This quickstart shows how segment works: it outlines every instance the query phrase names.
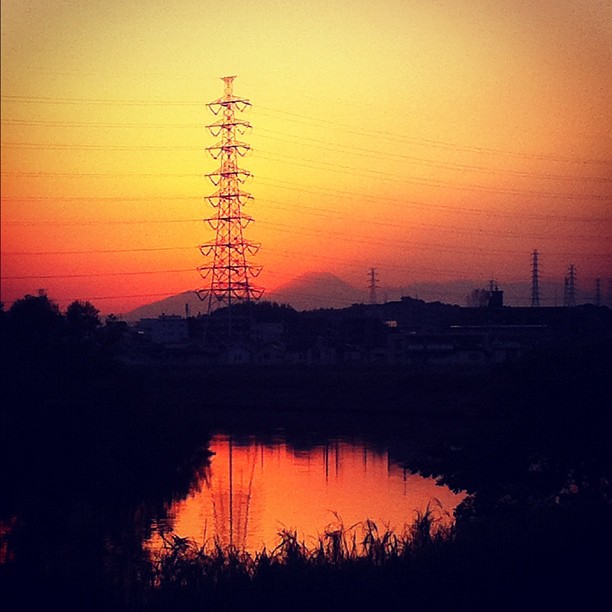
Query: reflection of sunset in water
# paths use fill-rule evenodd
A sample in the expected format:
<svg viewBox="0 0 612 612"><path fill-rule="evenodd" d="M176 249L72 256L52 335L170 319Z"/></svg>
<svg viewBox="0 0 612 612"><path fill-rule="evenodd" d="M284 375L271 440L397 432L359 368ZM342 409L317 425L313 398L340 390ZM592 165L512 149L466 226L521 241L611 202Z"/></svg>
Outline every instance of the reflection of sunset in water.
<svg viewBox="0 0 612 612"><path fill-rule="evenodd" d="M389 527L399 532L414 519L416 511L424 511L430 501L438 516L449 521L453 510L464 496L437 485L433 479L411 474L390 463L386 452L372 450L362 443L335 441L306 450L294 449L284 442L261 444L252 439L236 441L227 436L218 435L212 439L211 450L215 453L205 477L187 499L174 504L170 510L168 522L176 534L203 544L216 538L223 545L231 544L252 551L274 547L278 542L278 532L283 529L297 530L299 537L309 544L332 523L337 523L336 512L346 528L370 518L381 528Z"/></svg>

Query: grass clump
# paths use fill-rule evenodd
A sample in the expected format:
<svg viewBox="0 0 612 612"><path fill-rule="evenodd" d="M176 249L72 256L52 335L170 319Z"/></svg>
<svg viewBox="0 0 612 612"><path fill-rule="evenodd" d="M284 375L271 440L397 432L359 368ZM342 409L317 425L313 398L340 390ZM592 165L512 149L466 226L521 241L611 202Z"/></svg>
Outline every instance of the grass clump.
<svg viewBox="0 0 612 612"><path fill-rule="evenodd" d="M414 522L400 530L368 520L346 527L339 516L308 545L295 530L283 529L278 534L278 543L274 548L253 553L212 540L201 546L177 536L167 536L146 574L141 611L151 612L193 609L218 611L251 610L331 611L348 610L455 610L582 609L599 610L598 603L607 591L605 575L609 566L610 513L568 514L563 507L553 507L538 521L496 519L490 516L450 523L433 503L416 513Z"/></svg>
<svg viewBox="0 0 612 612"><path fill-rule="evenodd" d="M346 527L339 516L309 546L293 529L281 529L278 534L278 544L271 550L266 549L253 553L229 545L224 547L216 538L202 545L178 536L162 534L163 545L154 554L146 580L148 585L145 610L184 610L188 605L208 610L237 610L247 606L253 609L330 610L357 609L383 601L387 604L405 596L406 573L424 553L452 542L453 527L444 527L433 506L429 505L424 511L417 512L414 523L398 532L387 526L381 528L371 519Z"/></svg>

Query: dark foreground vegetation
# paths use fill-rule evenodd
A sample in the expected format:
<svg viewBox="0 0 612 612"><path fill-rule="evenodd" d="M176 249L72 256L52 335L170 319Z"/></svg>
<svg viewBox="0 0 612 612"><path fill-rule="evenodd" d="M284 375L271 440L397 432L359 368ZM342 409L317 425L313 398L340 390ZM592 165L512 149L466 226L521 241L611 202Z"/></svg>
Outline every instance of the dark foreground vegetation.
<svg viewBox="0 0 612 612"><path fill-rule="evenodd" d="M540 348L518 363L489 368L432 370L323 368L212 368L196 371L168 367L125 367L114 359L122 325L112 318L103 325L93 305L76 303L64 314L44 295L20 300L7 312L1 311L3 399L0 438L0 606L5 610L61 609L146 611L179 610L604 610L611 598L609 577L612 558L611 348L609 335ZM390 459L470 494L458 508L453 529L439 529L433 506L400 534L365 521L360 530L340 523L329 527L316 546L305 547L298 534L284 531L275 549L252 554L209 544L205 549L167 533L163 552L151 558L143 543L172 500L184 496L207 459L207 437L214 427L257 428L283 425L295 435L332 435L355 429L388 446Z"/></svg>
<svg viewBox="0 0 612 612"><path fill-rule="evenodd" d="M382 610L604 610L609 600L608 569L609 550L605 538L609 531L605 511L586 517L582 511L565 507L561 511L535 510L530 518L483 519L451 529L437 529L431 509L416 517L414 524L401 534L382 529L367 520L357 536L354 528L346 528L340 523L327 529L316 545L307 548L292 531L280 533L278 547L252 555L234 549L200 548L180 538L168 539L165 549L151 567L147 583L156 587L149 590L144 610L208 609L213 610Z"/></svg>

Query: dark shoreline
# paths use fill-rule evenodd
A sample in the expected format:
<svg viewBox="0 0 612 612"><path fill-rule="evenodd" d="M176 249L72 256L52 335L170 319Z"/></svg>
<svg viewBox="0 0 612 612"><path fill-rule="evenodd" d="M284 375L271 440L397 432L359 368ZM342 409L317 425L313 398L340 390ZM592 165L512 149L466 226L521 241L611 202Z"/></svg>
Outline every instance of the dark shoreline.
<svg viewBox="0 0 612 612"><path fill-rule="evenodd" d="M201 366L167 363L158 365L127 366L127 370L133 376L147 382L160 394L172 393L190 404L199 402L221 408L258 409L275 411L292 410L317 412L350 411L368 414L429 415L438 413L449 416L478 414L481 410L468 407L469 403L477 402L490 392L490 382L497 370L491 367L473 368L442 367L410 368L399 366L235 366L205 365ZM428 408L420 408L424 402Z"/></svg>
<svg viewBox="0 0 612 612"><path fill-rule="evenodd" d="M153 610L183 609L213 601L226 609L241 609L256 597L269 605L280 599L300 608L282 581L259 575L246 579L237 557L225 558L236 573L221 574L221 586L212 573L199 575L189 555L181 557L163 592L155 591L139 577L144 561L140 538L153 515L163 511L169 498L187 494L194 474L205 459L206 438L216 429L227 429L239 435L282 428L298 443L317 444L325 436L344 434L363 436L388 447L390 457L407 468L438 477L453 489L476 494L457 516L458 541L412 558L391 560L387 567L363 563L274 569L299 589L336 589L335 610L347 596L359 606L358 587L366 580L372 600L402 607L417 592L426 610L432 591L451 586L461 597L481 597L469 609L503 609L504 592L515 587L514 604L529 602L529 585L536 586L539 603L564 603L564 587L574 578L571 595L578 602L588 589L592 604L604 588L599 580L609 556L602 557L602 541L610 531L610 485L612 477L610 398L610 345L604 342L599 345L543 353L517 363L483 367L323 366L200 366L168 361L145 365L104 364L102 369L77 360L35 361L29 356L10 373L9 398L2 411L8 428L2 432L2 517L18 516L14 562L0 567L0 580L15 596L42 587L53 597L67 597L96 610L92 594L100 590L100 609ZM233 608L225 600L237 588L244 589ZM326 599L312 593L310 604L322 607ZM437 599L446 606L454 603L452 592ZM177 587L183 573L194 577ZM109 557L108 542L117 548ZM117 588L117 577L127 581Z"/></svg>

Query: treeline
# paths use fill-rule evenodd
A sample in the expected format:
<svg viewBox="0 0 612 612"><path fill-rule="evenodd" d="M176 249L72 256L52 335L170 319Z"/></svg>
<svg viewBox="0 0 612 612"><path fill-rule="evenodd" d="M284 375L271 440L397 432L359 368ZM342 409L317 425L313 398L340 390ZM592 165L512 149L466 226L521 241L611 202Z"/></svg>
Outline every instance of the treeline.
<svg viewBox="0 0 612 612"><path fill-rule="evenodd" d="M73 301L62 314L58 305L45 294L36 296L28 295L14 302L8 310L0 309L0 329L4 350L4 368L15 374L27 373L32 384L37 382L36 377L48 372L58 373L65 368L82 373L86 367L98 373L103 365L109 366L114 353L127 330L127 324L113 315L108 316L103 324L98 309L89 301Z"/></svg>
<svg viewBox="0 0 612 612"><path fill-rule="evenodd" d="M98 592L108 610L118 587L114 582L137 560L135 567L147 556L141 545L154 518L162 515L172 499L186 495L208 457L206 423L193 407L172 404L172 399L153 390L147 377L132 373L115 359L126 325L112 317L103 322L96 308L88 302L73 302L64 313L46 296L27 296L0 312L2 398L0 415L0 608L20 610L20 600L46 591L96 599Z"/></svg>
<svg viewBox="0 0 612 612"><path fill-rule="evenodd" d="M206 427L195 407L173 405L171 387L161 393L144 373L132 372L116 360L118 348L127 329L127 325L111 315L103 324L97 309L89 302L72 302L63 314L56 304L45 295L28 296L14 303L8 311L0 311L3 363L1 370L3 395L1 414L4 425L0 431L0 484L3 493L0 508L22 489L22 473L42 473L41 485L54 491L97 489L101 483L120 496L139 496L169 475L206 439Z"/></svg>
<svg viewBox="0 0 612 612"><path fill-rule="evenodd" d="M121 438L128 415L117 407L132 394L113 358L113 345L120 336L120 327L114 327L114 321L103 327L98 310L90 302L73 302L63 314L57 304L44 295L27 295L14 303L8 311L0 311L3 360L1 371L4 400L2 406L3 427L0 433L0 484L3 490L3 504L9 506L13 497L19 495L24 474L50 471L40 484L54 495L57 488L70 490L79 479L85 486L87 469L97 465L109 467L110 456L101 463L97 460L104 442L112 436L118 449L122 445Z"/></svg>

